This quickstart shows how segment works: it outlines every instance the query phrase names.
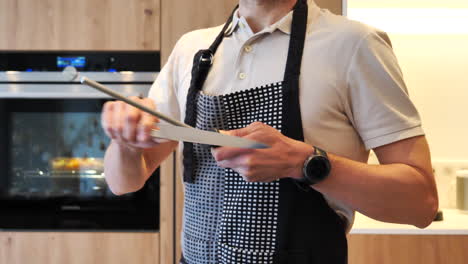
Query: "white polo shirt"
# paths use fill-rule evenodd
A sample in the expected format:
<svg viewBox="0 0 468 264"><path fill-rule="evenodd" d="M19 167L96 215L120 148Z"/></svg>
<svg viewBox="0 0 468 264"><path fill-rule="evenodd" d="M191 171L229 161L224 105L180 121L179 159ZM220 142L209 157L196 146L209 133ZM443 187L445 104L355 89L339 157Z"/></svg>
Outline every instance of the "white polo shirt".
<svg viewBox="0 0 468 264"><path fill-rule="evenodd" d="M327 151L356 161L367 162L370 149L408 138L424 134L418 112L410 100L399 66L385 33L376 29L334 14L317 6L313 0L309 0L309 14L300 81L300 105L305 142L322 148ZM220 95L240 91L283 80L289 43L289 38L292 16L291 12L274 24L255 34L251 30L246 20L236 12L229 33L224 39L214 57L214 63L203 88L204 92L211 95ZM198 50L208 48L221 30L222 26L199 30L185 34L177 43L167 63L161 71L150 92L150 98L154 99L158 110L177 119L184 120L185 114L186 97L190 84L193 57ZM350 228L355 214L349 206L330 197L325 198L338 213L347 218Z"/></svg>

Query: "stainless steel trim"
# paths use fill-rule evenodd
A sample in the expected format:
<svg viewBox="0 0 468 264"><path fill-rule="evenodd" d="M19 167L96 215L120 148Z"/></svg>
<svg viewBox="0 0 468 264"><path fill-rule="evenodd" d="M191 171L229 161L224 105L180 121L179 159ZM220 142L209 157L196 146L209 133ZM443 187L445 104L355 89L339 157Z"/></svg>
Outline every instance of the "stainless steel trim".
<svg viewBox="0 0 468 264"><path fill-rule="evenodd" d="M44 84L0 84L0 98L111 98L105 94L94 89L81 84L62 84L58 85ZM109 84L108 87L127 96L140 96L147 97L151 85L143 84Z"/></svg>
<svg viewBox="0 0 468 264"><path fill-rule="evenodd" d="M152 83L157 77L159 73L157 72L80 72L80 76L85 76L96 81L101 82L148 82ZM46 82L69 82L70 80L66 78L61 71L59 72L32 72L0 71L0 82Z"/></svg>
<svg viewBox="0 0 468 264"><path fill-rule="evenodd" d="M77 211L81 210L81 207L78 205L62 205L61 208L61 210L72 211Z"/></svg>

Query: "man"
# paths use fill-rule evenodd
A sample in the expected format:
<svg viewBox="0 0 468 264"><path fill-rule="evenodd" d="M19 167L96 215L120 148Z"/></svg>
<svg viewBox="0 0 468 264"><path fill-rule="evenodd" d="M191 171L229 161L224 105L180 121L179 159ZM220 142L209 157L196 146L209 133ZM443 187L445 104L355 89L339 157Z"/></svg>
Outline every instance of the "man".
<svg viewBox="0 0 468 264"><path fill-rule="evenodd" d="M225 147L211 148L198 144L185 144L183 149L185 196L182 263L347 263L346 233L352 225L355 210L377 220L414 225L423 228L430 224L437 210L438 199L431 167L429 151L417 111L409 100L399 67L384 33L319 9L312 0L240 0L238 8L224 26L191 32L181 38L146 99L134 99L176 118L184 118L185 123L200 129L222 129L222 133L252 139L268 144L271 148L254 150ZM165 142L151 139L149 132L159 120L121 102L105 104L103 112L103 127L112 140L105 158L106 179L115 194L137 191L157 167L177 146L178 142ZM374 150L382 165L366 165L370 149Z"/></svg>

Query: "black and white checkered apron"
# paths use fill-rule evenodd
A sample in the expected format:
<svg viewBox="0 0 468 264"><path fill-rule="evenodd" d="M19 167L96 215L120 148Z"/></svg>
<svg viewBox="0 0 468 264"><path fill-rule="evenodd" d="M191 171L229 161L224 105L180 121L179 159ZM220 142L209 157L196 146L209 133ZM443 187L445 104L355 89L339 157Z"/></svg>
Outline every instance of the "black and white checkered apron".
<svg viewBox="0 0 468 264"><path fill-rule="evenodd" d="M184 143L184 166L185 200L182 241L183 264L251 263L300 264L322 263L341 264L347 263L347 246L344 226L342 220L329 206L321 194L310 188L298 185L294 180L287 178L268 183L247 182L235 171L218 167L208 146L199 144ZM227 130L243 128L256 121L264 123L297 140L303 140L298 87L302 55L306 31L307 13L307 4L305 0L299 0L294 9L290 43L284 81L220 96L211 96L203 93L202 88L211 64L211 59L222 40L225 32L232 19L232 15L215 41L209 49L200 51L195 55L191 85L187 96L186 123L199 129L208 130L216 129Z"/></svg>

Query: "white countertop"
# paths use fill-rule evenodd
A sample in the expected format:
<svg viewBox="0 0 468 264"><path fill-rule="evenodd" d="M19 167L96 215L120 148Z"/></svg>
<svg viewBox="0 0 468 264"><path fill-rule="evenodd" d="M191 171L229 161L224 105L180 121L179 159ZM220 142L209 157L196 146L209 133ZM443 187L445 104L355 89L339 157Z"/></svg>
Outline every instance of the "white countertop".
<svg viewBox="0 0 468 264"><path fill-rule="evenodd" d="M420 229L413 226L380 222L367 217L357 212L354 224L350 234L381 234L404 235L468 235L468 213L462 213L458 210L452 209L442 209L443 213L443 221L438 221L434 222L428 227L424 229Z"/></svg>

